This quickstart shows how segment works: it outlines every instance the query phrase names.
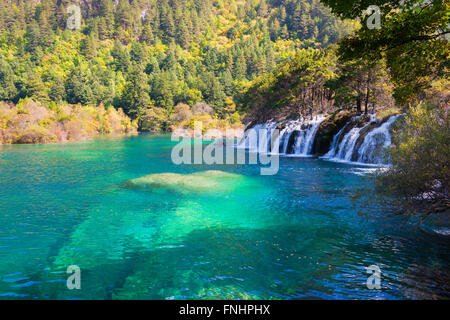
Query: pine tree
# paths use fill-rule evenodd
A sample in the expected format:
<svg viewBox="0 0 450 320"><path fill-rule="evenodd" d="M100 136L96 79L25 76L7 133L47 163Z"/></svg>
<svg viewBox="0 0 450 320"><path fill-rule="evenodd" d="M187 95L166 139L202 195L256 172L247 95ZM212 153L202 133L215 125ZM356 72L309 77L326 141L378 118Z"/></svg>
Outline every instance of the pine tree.
<svg viewBox="0 0 450 320"><path fill-rule="evenodd" d="M18 92L14 82L16 78L14 73L10 65L0 56L0 100L5 101L12 101L16 96Z"/></svg>
<svg viewBox="0 0 450 320"><path fill-rule="evenodd" d="M141 71L138 67L133 67L128 75L127 80L122 97L122 102L121 104L124 111L131 117L136 118L141 110L148 108L150 104L149 87L147 82L147 78L146 74Z"/></svg>
<svg viewBox="0 0 450 320"><path fill-rule="evenodd" d="M55 76L52 82L53 83L50 89L49 94L49 98L53 101L57 102L58 103L62 102L65 98L65 88L63 78L60 76Z"/></svg>

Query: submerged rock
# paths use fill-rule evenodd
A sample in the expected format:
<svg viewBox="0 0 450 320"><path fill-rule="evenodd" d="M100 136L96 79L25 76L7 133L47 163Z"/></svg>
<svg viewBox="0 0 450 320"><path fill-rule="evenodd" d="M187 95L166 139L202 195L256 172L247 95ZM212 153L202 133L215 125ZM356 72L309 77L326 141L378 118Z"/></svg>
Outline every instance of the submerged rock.
<svg viewBox="0 0 450 320"><path fill-rule="evenodd" d="M151 174L143 177L130 180L125 183L125 187L148 190L169 189L174 191L198 193L213 192L224 192L232 190L235 182L243 178L241 175L229 173L217 170L209 170L207 171L197 172L190 174L162 173L158 174Z"/></svg>
<svg viewBox="0 0 450 320"><path fill-rule="evenodd" d="M450 210L448 206L447 208L443 204L442 208L442 212L440 212L428 215L422 222L419 228L426 233L447 238L450 238L450 216L449 214Z"/></svg>

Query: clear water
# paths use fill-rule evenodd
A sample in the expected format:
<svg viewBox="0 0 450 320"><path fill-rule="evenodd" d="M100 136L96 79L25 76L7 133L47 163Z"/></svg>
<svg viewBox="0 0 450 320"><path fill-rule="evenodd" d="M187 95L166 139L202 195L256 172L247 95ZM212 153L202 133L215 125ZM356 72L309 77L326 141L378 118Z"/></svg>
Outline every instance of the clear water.
<svg viewBox="0 0 450 320"><path fill-rule="evenodd" d="M371 185L364 172L372 169L311 158L281 158L279 175L260 177L258 165L217 166L212 168L237 174L236 179L224 180L217 190L190 192L177 188L145 190L123 188L125 181L150 174L170 172L184 174L213 169L205 165L177 166L171 163L170 154L173 143L167 136L142 136L99 139L88 142L60 145L32 145L0 146L0 299L298 299L302 298L351 299L396 299L449 297L450 246L448 241L421 233L414 224L403 217L395 216L373 203L369 215L359 215L357 206L352 205L351 196L356 191ZM366 286L367 275L365 267L378 264L382 270L380 290L369 290ZM67 290L67 266L73 264L81 268L81 290Z"/></svg>

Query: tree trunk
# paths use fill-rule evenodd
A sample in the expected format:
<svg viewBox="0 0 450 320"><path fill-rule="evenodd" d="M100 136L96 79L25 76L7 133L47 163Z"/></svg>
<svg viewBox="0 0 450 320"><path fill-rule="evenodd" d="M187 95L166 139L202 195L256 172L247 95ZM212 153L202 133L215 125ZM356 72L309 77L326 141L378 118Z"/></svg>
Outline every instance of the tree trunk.
<svg viewBox="0 0 450 320"><path fill-rule="evenodd" d="M365 109L364 113L367 114L368 112L368 107L369 99L370 91L368 87L366 91L365 105Z"/></svg>
<svg viewBox="0 0 450 320"><path fill-rule="evenodd" d="M361 113L361 98L359 95L357 98L357 106L356 106L357 108L357 112L360 113Z"/></svg>

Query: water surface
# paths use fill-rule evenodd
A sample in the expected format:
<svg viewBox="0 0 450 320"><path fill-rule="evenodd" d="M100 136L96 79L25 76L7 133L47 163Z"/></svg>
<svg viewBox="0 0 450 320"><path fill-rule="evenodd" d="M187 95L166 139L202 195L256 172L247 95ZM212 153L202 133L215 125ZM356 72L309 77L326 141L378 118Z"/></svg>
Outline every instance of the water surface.
<svg viewBox="0 0 450 320"><path fill-rule="evenodd" d="M170 153L174 143L166 136L141 135L129 137L105 138L74 144L0 146L0 298L5 299L319 299L400 299L449 297L450 244L444 240L422 233L414 223L374 203L364 210L350 201L354 192L370 188L371 181L364 175L374 168L331 162L314 158L280 158L280 172L274 176L261 176L258 165L215 166L171 164ZM150 174L167 173L189 174L212 169L236 174L236 180L223 181L224 187L206 192L185 192L175 189L144 190L124 188L125 181ZM374 264L381 266L381 290L369 290L366 286L367 274L365 268ZM82 290L68 290L66 285L68 265L77 265L81 268Z"/></svg>

